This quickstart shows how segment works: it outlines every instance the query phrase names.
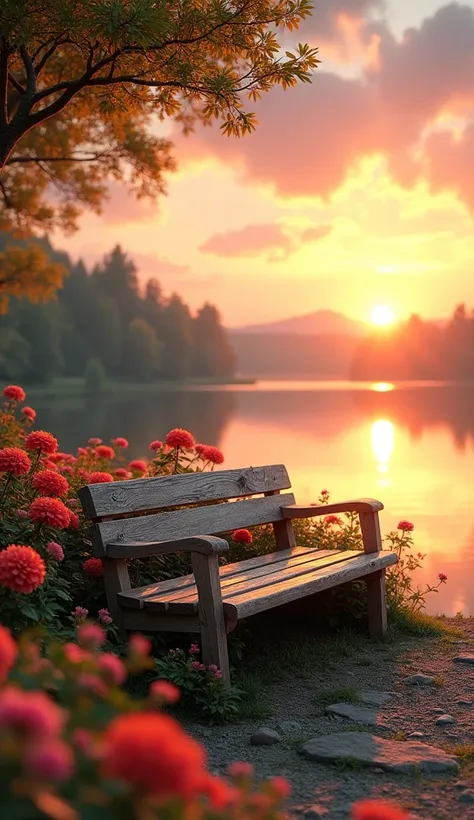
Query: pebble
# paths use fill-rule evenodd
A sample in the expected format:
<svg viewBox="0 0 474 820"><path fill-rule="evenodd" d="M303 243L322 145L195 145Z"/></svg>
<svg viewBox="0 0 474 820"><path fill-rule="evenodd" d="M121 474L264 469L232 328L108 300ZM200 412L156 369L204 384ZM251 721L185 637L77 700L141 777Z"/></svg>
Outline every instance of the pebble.
<svg viewBox="0 0 474 820"><path fill-rule="evenodd" d="M325 714L331 715L335 715L346 718L356 723L373 726L377 725L377 712L373 709L366 707L353 704L343 703L336 703L325 708Z"/></svg>
<svg viewBox="0 0 474 820"><path fill-rule="evenodd" d="M456 718L450 715L446 714L442 714L435 722L436 725L441 726L456 724L457 723Z"/></svg>
<svg viewBox="0 0 474 820"><path fill-rule="evenodd" d="M465 803L474 804L474 789L469 789L467 790L462 792L459 796L459 800L460 802Z"/></svg>
<svg viewBox="0 0 474 820"><path fill-rule="evenodd" d="M300 723L296 721L289 721L281 721L277 727L280 732L285 735L299 735L302 731L302 727Z"/></svg>
<svg viewBox="0 0 474 820"><path fill-rule="evenodd" d="M407 736L407 739L412 740L421 740L425 739L426 736L424 732L418 731L414 731Z"/></svg>
<svg viewBox="0 0 474 820"><path fill-rule="evenodd" d="M431 714L444 715L445 713L444 709L440 708L435 708L430 710Z"/></svg>
<svg viewBox="0 0 474 820"><path fill-rule="evenodd" d="M405 678L403 682L407 685L412 685L423 686L434 685L436 681L434 677L420 673L411 675Z"/></svg>
<svg viewBox="0 0 474 820"><path fill-rule="evenodd" d="M462 655L457 656L452 660L456 663L469 664L474 664L474 654L464 654Z"/></svg>
<svg viewBox="0 0 474 820"><path fill-rule="evenodd" d="M381 692L368 690L366 691L362 691L359 696L362 703L373 706L381 706L393 698L398 697L397 693L389 692Z"/></svg>
<svg viewBox="0 0 474 820"><path fill-rule="evenodd" d="M458 700L455 704L461 707L469 707L473 705L473 701L471 700Z"/></svg>
<svg viewBox="0 0 474 820"><path fill-rule="evenodd" d="M310 820L320 820L326 817L328 812L327 808L324 807L318 804L315 804L307 809L304 813L304 817Z"/></svg>
<svg viewBox="0 0 474 820"><path fill-rule="evenodd" d="M274 730L264 727L262 727L250 737L250 744L260 746L268 746L273 745L281 741L281 736Z"/></svg>

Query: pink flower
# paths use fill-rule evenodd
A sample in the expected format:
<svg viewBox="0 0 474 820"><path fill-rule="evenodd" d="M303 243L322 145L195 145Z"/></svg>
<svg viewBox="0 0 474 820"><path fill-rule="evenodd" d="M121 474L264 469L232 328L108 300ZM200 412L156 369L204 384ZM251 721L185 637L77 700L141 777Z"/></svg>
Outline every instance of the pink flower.
<svg viewBox="0 0 474 820"><path fill-rule="evenodd" d="M200 661L195 661L191 663L191 668L195 671L200 671L201 665L199 662Z"/></svg>
<svg viewBox="0 0 474 820"><path fill-rule="evenodd" d="M70 517L68 529L78 529L80 525L80 521L79 517L74 511L70 510L69 513L69 517Z"/></svg>
<svg viewBox="0 0 474 820"><path fill-rule="evenodd" d="M123 449L127 448L129 445L129 443L127 439L120 437L113 439L112 442L113 443L115 447Z"/></svg>
<svg viewBox="0 0 474 820"><path fill-rule="evenodd" d="M447 575L443 573L439 573L438 577L441 583L443 583L447 581L448 577Z"/></svg>
<svg viewBox="0 0 474 820"><path fill-rule="evenodd" d="M252 764L247 762L241 762L237 761L229 765L228 770L227 769L229 776L233 779L248 778L252 777L254 772L254 768Z"/></svg>
<svg viewBox="0 0 474 820"><path fill-rule="evenodd" d="M62 546L56 542L52 541L46 545L46 549L49 556L55 561L60 562L64 560L64 552Z"/></svg>
<svg viewBox="0 0 474 820"><path fill-rule="evenodd" d="M28 406L24 406L21 411L24 415L27 418L33 421L36 417L36 411L32 408Z"/></svg>
<svg viewBox="0 0 474 820"><path fill-rule="evenodd" d="M244 543L248 544L252 543L253 539L252 533L247 529L238 529L233 532L232 539L238 543Z"/></svg>
<svg viewBox="0 0 474 820"><path fill-rule="evenodd" d="M77 679L79 687L86 692L103 698L107 693L107 687L103 680L96 674L88 672L81 672Z"/></svg>
<svg viewBox="0 0 474 820"><path fill-rule="evenodd" d="M102 443L102 439L95 437L91 437L90 439L89 437L88 443L91 447L95 447L101 444Z"/></svg>
<svg viewBox="0 0 474 820"><path fill-rule="evenodd" d="M72 741L74 745L81 753L86 754L90 754L93 747L93 738L90 732L86 729L80 727L76 729L72 732Z"/></svg>
<svg viewBox="0 0 474 820"><path fill-rule="evenodd" d="M24 390L19 386L15 385L11 385L3 388L3 395L13 401L18 402L22 402L26 398L26 394Z"/></svg>
<svg viewBox="0 0 474 820"><path fill-rule="evenodd" d="M342 525L343 522L342 522L341 518L336 515L329 515L324 518L325 523L329 525Z"/></svg>
<svg viewBox="0 0 474 820"><path fill-rule="evenodd" d="M27 749L24 760L26 768L30 775L36 779L49 782L64 782L70 778L74 770L74 758L71 748L63 741L59 739L54 739L35 744Z"/></svg>
<svg viewBox="0 0 474 820"><path fill-rule="evenodd" d="M195 440L191 433L181 428L175 428L169 432L166 437L166 444L172 448L192 449L195 445Z"/></svg>
<svg viewBox="0 0 474 820"><path fill-rule="evenodd" d="M220 679L222 678L222 672L219 670L218 670L213 673L213 675L214 677Z"/></svg>
<svg viewBox="0 0 474 820"><path fill-rule="evenodd" d="M145 657L149 655L151 651L152 646L151 641L139 633L134 633L130 638L128 644L130 654L136 657Z"/></svg>
<svg viewBox="0 0 474 820"><path fill-rule="evenodd" d="M195 655L199 654L200 650L199 645L195 642L193 642L190 647L189 652L189 654L194 655Z"/></svg>
<svg viewBox="0 0 474 820"><path fill-rule="evenodd" d="M125 682L127 675L125 667L123 663L116 655L109 653L99 654L97 662L100 669L103 673L106 680L109 684L116 685L120 685Z"/></svg>
<svg viewBox="0 0 474 820"><path fill-rule="evenodd" d="M159 703L174 704L180 699L180 691L174 684L164 680L159 680L152 683L150 687L150 694L154 700L158 700Z"/></svg>
<svg viewBox="0 0 474 820"><path fill-rule="evenodd" d="M7 686L0 695L0 729L7 732L30 738L51 738L61 733L64 723L64 713L47 695L39 691L24 691L12 686Z"/></svg>
<svg viewBox="0 0 474 820"><path fill-rule="evenodd" d="M217 665L213 664L211 664L208 666L208 670L212 673L214 673L218 671L218 669Z"/></svg>
<svg viewBox="0 0 474 820"><path fill-rule="evenodd" d="M15 512L15 514L18 518L23 519L29 518L28 517L28 512L25 510L21 509L17 509Z"/></svg>
<svg viewBox="0 0 474 820"><path fill-rule="evenodd" d="M88 649L96 649L106 641L106 636L104 630L99 625L91 623L84 623L79 626L77 630L77 638L80 645Z"/></svg>
<svg viewBox="0 0 474 820"><path fill-rule="evenodd" d="M153 440L149 445L149 449L153 451L157 451L163 447L163 442L159 440Z"/></svg>
<svg viewBox="0 0 474 820"><path fill-rule="evenodd" d="M103 609L99 609L98 613L99 619L104 625L109 625L113 623L113 619L110 614L109 610L105 608L101 608Z"/></svg>
<svg viewBox="0 0 474 820"><path fill-rule="evenodd" d="M74 643L70 642L64 644L63 649L66 660L74 664L79 664L91 660L91 654Z"/></svg>
<svg viewBox="0 0 474 820"><path fill-rule="evenodd" d="M404 532L412 532L414 529L414 525L412 522L405 520L401 520L398 524L397 529L398 529Z"/></svg>
<svg viewBox="0 0 474 820"><path fill-rule="evenodd" d="M73 617L77 619L86 619L89 613L89 610L83 607L79 606L78 605L72 613Z"/></svg>
<svg viewBox="0 0 474 820"><path fill-rule="evenodd" d="M289 797L291 793L292 789L290 784L285 778L281 777L272 777L268 782L272 790L278 799L283 800Z"/></svg>

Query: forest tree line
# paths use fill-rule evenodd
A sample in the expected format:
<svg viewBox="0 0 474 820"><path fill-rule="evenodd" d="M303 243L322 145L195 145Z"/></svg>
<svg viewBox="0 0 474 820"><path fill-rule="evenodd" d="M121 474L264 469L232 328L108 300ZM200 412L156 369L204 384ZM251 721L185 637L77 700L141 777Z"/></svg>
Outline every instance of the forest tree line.
<svg viewBox="0 0 474 820"><path fill-rule="evenodd" d="M459 305L446 323L426 321L415 315L395 328L376 332L359 343L354 354L351 367L351 377L355 379L381 381L388 380L431 380L472 381L474 377L474 311L468 311L465 305Z"/></svg>
<svg viewBox="0 0 474 820"><path fill-rule="evenodd" d="M194 316L179 295L164 296L159 282L152 277L144 285L140 282L136 266L118 246L89 272L81 260L74 265L67 254L55 251L47 240L42 240L51 258L65 266L69 272L55 300L36 305L25 299L12 299L7 315L0 317L0 376L4 379L22 379L26 383L46 383L59 376L83 376L101 371L108 377L141 381L177 380L197 377L215 379L231 378L235 371L235 355L217 310L212 304L205 303ZM0 248L6 240L0 237Z"/></svg>

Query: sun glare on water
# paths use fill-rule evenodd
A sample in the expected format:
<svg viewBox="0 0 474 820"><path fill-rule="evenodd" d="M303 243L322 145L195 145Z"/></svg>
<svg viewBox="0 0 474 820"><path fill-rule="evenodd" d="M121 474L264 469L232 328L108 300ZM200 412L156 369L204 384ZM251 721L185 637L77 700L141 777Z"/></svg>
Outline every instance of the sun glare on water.
<svg viewBox="0 0 474 820"><path fill-rule="evenodd" d="M373 324L380 327L386 327L394 323L395 318L395 314L393 310L389 305L380 304L373 307L370 314L370 319Z"/></svg>

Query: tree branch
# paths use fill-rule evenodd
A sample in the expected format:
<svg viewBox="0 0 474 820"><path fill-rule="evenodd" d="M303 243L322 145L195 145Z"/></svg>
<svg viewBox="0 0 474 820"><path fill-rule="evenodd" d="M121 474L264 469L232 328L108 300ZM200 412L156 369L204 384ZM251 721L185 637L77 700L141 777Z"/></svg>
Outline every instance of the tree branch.
<svg viewBox="0 0 474 820"><path fill-rule="evenodd" d="M7 161L6 165L31 163L48 162L92 162L102 158L105 158L113 156L110 152L100 152L87 156L68 156L58 157L36 156L15 156Z"/></svg>
<svg viewBox="0 0 474 820"><path fill-rule="evenodd" d="M12 208L13 206L5 187L1 179L0 180L0 191L3 197L5 205L8 208Z"/></svg>
<svg viewBox="0 0 474 820"><path fill-rule="evenodd" d="M8 75L8 80L15 90L22 95L26 93L26 90L21 84L10 72Z"/></svg>
<svg viewBox="0 0 474 820"><path fill-rule="evenodd" d="M0 50L0 127L6 127L8 123L8 60L9 56L3 41Z"/></svg>

